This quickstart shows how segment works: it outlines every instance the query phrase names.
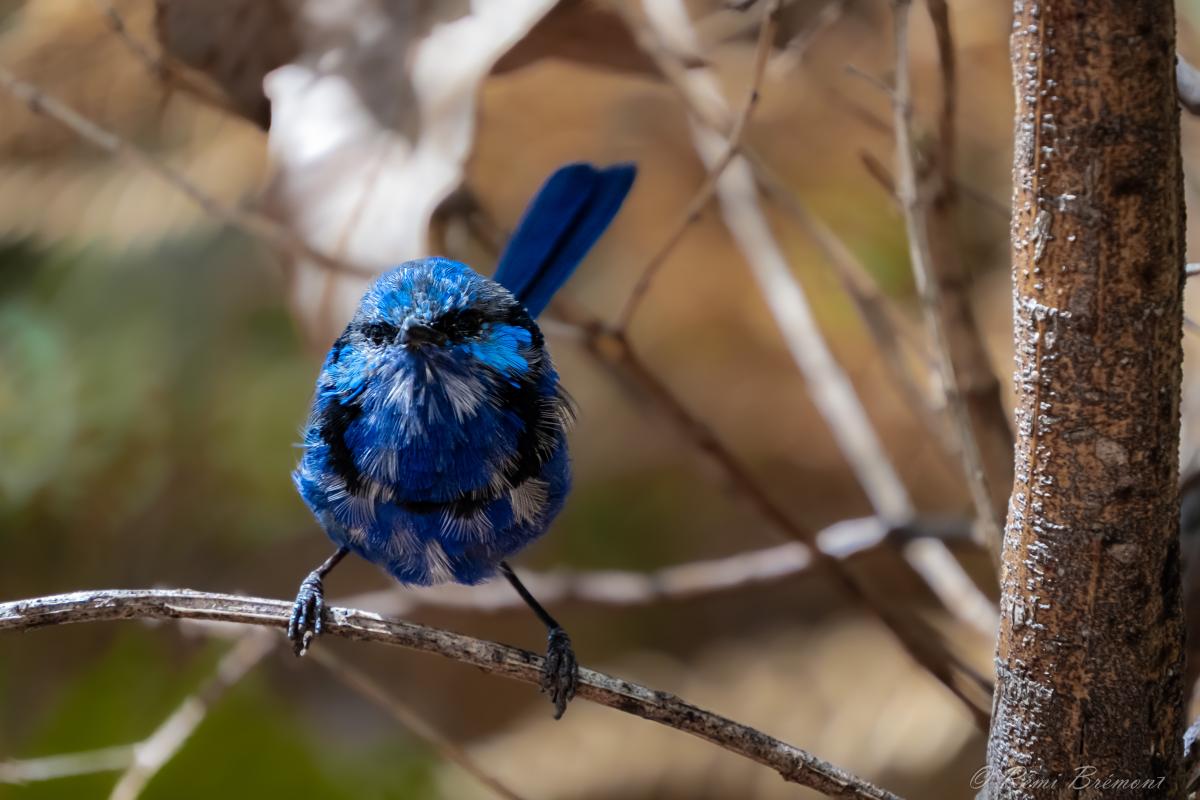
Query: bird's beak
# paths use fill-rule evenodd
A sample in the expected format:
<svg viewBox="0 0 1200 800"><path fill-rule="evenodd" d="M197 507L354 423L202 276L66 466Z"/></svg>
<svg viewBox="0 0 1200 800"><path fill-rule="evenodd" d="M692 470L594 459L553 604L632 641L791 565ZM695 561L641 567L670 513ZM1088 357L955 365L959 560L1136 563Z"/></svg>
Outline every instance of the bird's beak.
<svg viewBox="0 0 1200 800"><path fill-rule="evenodd" d="M404 329L401 340L404 345L411 349L419 349L428 344L441 344L444 339L444 335L427 325L419 323L412 323Z"/></svg>

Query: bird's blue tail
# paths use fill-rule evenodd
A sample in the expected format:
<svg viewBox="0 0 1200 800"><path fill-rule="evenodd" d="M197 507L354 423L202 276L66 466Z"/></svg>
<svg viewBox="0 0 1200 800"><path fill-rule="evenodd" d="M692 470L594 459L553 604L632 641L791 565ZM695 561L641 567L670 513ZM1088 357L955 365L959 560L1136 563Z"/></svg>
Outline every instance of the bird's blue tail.
<svg viewBox="0 0 1200 800"><path fill-rule="evenodd" d="M493 279L509 289L535 318L546 306L554 294L567 280L617 214L634 181L637 169L631 164L621 164L601 169L585 163L574 163L562 167L552 174L530 204L501 257Z"/></svg>

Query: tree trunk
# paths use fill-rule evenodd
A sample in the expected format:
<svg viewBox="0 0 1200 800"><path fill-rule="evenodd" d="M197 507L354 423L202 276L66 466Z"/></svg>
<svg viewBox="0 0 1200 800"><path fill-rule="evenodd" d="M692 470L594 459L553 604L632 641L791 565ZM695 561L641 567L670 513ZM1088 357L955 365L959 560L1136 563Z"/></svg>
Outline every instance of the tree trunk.
<svg viewBox="0 0 1200 800"><path fill-rule="evenodd" d="M1012 226L1017 407L1015 478L1004 545L997 687L988 756L987 789L991 798L1180 797L1183 718L1182 651L1178 533L1178 468L1184 227L1177 95L1174 80L1175 22L1170 0L1016 0L1011 48L1016 96L1013 221Z"/></svg>

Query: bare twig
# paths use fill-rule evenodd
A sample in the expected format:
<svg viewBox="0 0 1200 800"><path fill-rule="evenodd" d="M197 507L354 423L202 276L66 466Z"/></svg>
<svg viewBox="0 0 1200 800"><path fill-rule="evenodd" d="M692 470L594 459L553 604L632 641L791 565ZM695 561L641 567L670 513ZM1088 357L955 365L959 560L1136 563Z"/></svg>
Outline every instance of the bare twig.
<svg viewBox="0 0 1200 800"><path fill-rule="evenodd" d="M777 771L785 779L837 797L897 800L896 796L809 754L756 730L687 703L674 696L587 669L580 669L579 696L696 736ZM85 591L0 604L0 630L24 630L51 625L116 619L189 619L285 628L292 607L289 601L251 598L178 589ZM325 633L355 640L393 645L438 655L494 674L536 685L540 682L543 658L527 651L407 622L386 620L377 615L335 606L326 610Z"/></svg>
<svg viewBox="0 0 1200 800"><path fill-rule="evenodd" d="M844 290L855 306L888 371L913 412L940 446L939 452L946 456L956 456L957 445L943 419L935 410L923 385L925 371L934 369L934 360L927 348L922 332L884 294L870 273L844 241L810 210L800 197L764 163L752 153L746 155L753 165L760 186L779 207L787 212L817 246L827 263L831 265ZM915 372L904 351L905 346L922 368L921 374Z"/></svg>
<svg viewBox="0 0 1200 800"><path fill-rule="evenodd" d="M116 157L122 157L153 175L189 199L208 215L247 234L260 239L278 250L304 256L330 270L366 275L376 274L374 270L352 264L315 249L291 231L268 217L248 210L230 207L211 196L184 174L117 135L103 128L35 86L20 79L5 66L0 65L0 88L24 103L32 112L52 119L71 130L82 139Z"/></svg>
<svg viewBox="0 0 1200 800"><path fill-rule="evenodd" d="M827 90L825 94L828 104L845 112L869 129L885 136L890 140L894 140L893 132L890 124L851 98L839 93ZM955 175L950 179L955 190L1004 220L1009 220L1011 210L1007 204L993 197L987 192L963 181ZM881 181L889 195L894 197L894 187L888 174L888 181ZM878 181L880 175L872 174ZM868 170L875 169L872 164Z"/></svg>
<svg viewBox="0 0 1200 800"><path fill-rule="evenodd" d="M929 408L929 400L919 388L921 382L911 375L911 369L899 353L897 342L907 342L923 363L933 364L922 337L878 286L871 274L855 257L852 250L813 214L755 150L743 140L738 152L749 161L761 186L799 225L818 246L854 303L868 330L883 356L885 364L898 379L898 385L915 400L912 404L917 410ZM686 68L652 31L638 25L636 20L626 17L636 31L639 44L654 60L693 116L713 130L724 133L733 129L727 109L713 92L699 90L691 79ZM918 411L941 442L947 438L928 412Z"/></svg>
<svg viewBox="0 0 1200 800"><path fill-rule="evenodd" d="M476 763L474 759L459 746L434 728L418 714L387 691L365 673L335 655L327 648L315 648L308 653L346 686L393 717L399 724L425 743L442 757L458 766L497 796L509 800L523 799Z"/></svg>
<svg viewBox="0 0 1200 800"><path fill-rule="evenodd" d="M169 67L159 55L154 53L139 40L131 34L122 16L110 0L94 0L99 11L104 17L111 30L156 79L166 81L170 73Z"/></svg>
<svg viewBox="0 0 1200 800"><path fill-rule="evenodd" d="M847 63L844 68L845 73L849 76L857 79L889 98L893 96L893 87L872 73L853 64Z"/></svg>
<svg viewBox="0 0 1200 800"><path fill-rule="evenodd" d="M942 100L938 117L938 154L935 162L940 194L947 199L951 199L955 188L957 133L955 121L957 110L957 64L950 23L949 8L946 0L926 0L926 5L935 34L942 86Z"/></svg>
<svg viewBox="0 0 1200 800"><path fill-rule="evenodd" d="M908 493L883 447L850 380L833 357L814 318L802 287L792 274L760 208L753 178L744 161L736 161L725 173L717 188L724 218L751 269L804 378L808 392L877 514L895 525L911 517L913 509ZM932 542L924 548L905 548L902 552L922 577L936 578L929 585L942 599L990 639L994 636L997 612L989 600L977 589L941 542ZM710 157L717 143L710 132L697 128L694 132L702 157ZM949 583L943 578L950 573L957 574Z"/></svg>
<svg viewBox="0 0 1200 800"><path fill-rule="evenodd" d="M738 160L726 170L717 187L723 218L748 263L780 331L804 379L809 394L878 516L893 523L905 522L913 513L912 503L851 382L833 356L816 321L802 286L796 279L774 237L760 205L753 177L745 162ZM703 160L710 163L721 144L719 135L698 126L693 126L693 140Z"/></svg>
<svg viewBox="0 0 1200 800"><path fill-rule="evenodd" d="M755 185L745 160L736 157L718 181L717 190L727 224L751 265L765 297L806 380L810 394L878 515L899 523L913 514L907 492L886 456L851 384L829 353L799 284L795 281L759 207ZM923 665L963 702L981 727L986 727L987 714L959 682L955 670L960 669L976 687L988 683L964 665L928 630L923 630L912 620L902 619L836 559L825 559L828 565L852 594L862 599L893 632L917 662ZM704 96L719 120L728 113L716 81L707 67L688 69L679 64L662 72L676 76L685 97ZM664 42L669 32L686 43L697 36L686 10L676 4L666 4L659 14L648 15L655 35ZM720 128L708 125L700 114L693 114L693 131L702 159L711 164L721 146ZM967 615L973 625L985 620L988 638L993 634L995 614L986 598L976 589L972 612ZM958 566L948 551L942 560L921 565L920 575ZM927 550L905 551L906 557L923 558ZM964 572L955 587L973 586ZM669 52L665 46L658 48L664 54Z"/></svg>
<svg viewBox="0 0 1200 800"><path fill-rule="evenodd" d="M721 558L684 563L649 572L556 570L548 572L521 572L521 579L543 603L577 602L607 606L641 606L667 601L677 601L750 587L809 573L815 564L810 546L794 541ZM906 550L926 539L973 544L971 522L957 519L918 519L905 526L890 528L876 516L842 520L819 531L814 537L818 547L826 556L843 560L887 544ZM391 588L342 598L344 605L366 606L379 612L397 616L422 607L459 609L488 612L524 608L524 601L502 582L468 587L453 584L402 592ZM949 608L968 609L970 601L952 575L926 576L930 583L946 588L936 591ZM990 632L995 625L994 613L980 628Z"/></svg>
<svg viewBox="0 0 1200 800"><path fill-rule="evenodd" d="M772 0L765 8L757 43L751 81L741 109L735 118L724 151L709 165L705 179L664 241L640 271L638 280L618 316L617 327L623 330L628 328L657 274L670 254L707 203L712 199L720 177L738 152L745 129L759 100L760 91L777 25L781 0Z"/></svg>
<svg viewBox="0 0 1200 800"><path fill-rule="evenodd" d="M587 351L600 363L628 375L641 387L679 429L683 437L712 458L738 492L784 537L813 546L817 534L794 520L755 479L750 470L712 430L689 411L679 399L642 361L623 332L613 330L561 297L554 304L559 316L581 327L588 335L584 343ZM978 688L990 696L990 684L946 647L936 634L910 620L902 620L894 606L876 595L870 586L839 560L818 547L815 551L818 564L830 571L848 593L869 608L893 634L909 654L948 688L967 708L976 724L986 731L988 713L969 693ZM946 608L952 615L960 612L956 605Z"/></svg>
<svg viewBox="0 0 1200 800"><path fill-rule="evenodd" d="M995 548L1000 540L1000 527L970 414L962 395L952 356L952 348L942 316L943 300L939 284L933 270L925 210L917 192L916 154L911 139L911 109L908 60L908 16L911 0L897 0L893 3L895 22L894 37L896 52L894 103L894 124L897 146L897 190L904 215L912 268L928 326L937 348L938 362L948 409L959 433L960 443L959 451L975 509L989 545Z"/></svg>
<svg viewBox="0 0 1200 800"><path fill-rule="evenodd" d="M1001 398L1001 383L988 358L988 349L971 305L969 271L964 263L955 236L955 217L960 195L975 196L963 189L957 175L957 145L958 71L948 3L944 0L925 0L935 36L941 82L941 104L937 119L937 145L924 178L929 185L926 227L931 260L929 264L938 283L941 301L939 309L950 345L948 355L954 368L955 386L970 424L989 496L994 525L982 524L981 529L995 564L999 565L1000 544L998 534L1003 525L1013 478L1013 436L1008 413ZM926 198L918 182L916 198Z"/></svg>
<svg viewBox="0 0 1200 800"><path fill-rule="evenodd" d="M220 660L213 674L195 693L191 695L147 738L134 746L132 762L112 790L109 800L135 800L154 776L176 755L206 716L210 708L234 685L262 660L276 643L275 639L259 631L253 630L242 636Z"/></svg>
<svg viewBox="0 0 1200 800"><path fill-rule="evenodd" d="M140 742L76 753L0 763L0 783L21 783L50 780L100 772L125 770L110 795L110 800L132 800L139 796L149 782L179 751L216 702L266 655L275 643L274 639L260 631L254 630L239 635L235 644L219 661L211 677L195 692L183 701L151 735Z"/></svg>
<svg viewBox="0 0 1200 800"><path fill-rule="evenodd" d="M822 33L837 23L844 13L847 0L829 0L803 29L798 32L768 64L768 73L773 77L781 77L793 69L801 65L810 47Z"/></svg>
<svg viewBox="0 0 1200 800"><path fill-rule="evenodd" d="M110 0L95 0L97 7L115 36L122 42L135 58L143 64L148 72L168 89L179 89L212 107L229 114L238 114L225 97L206 85L176 68L160 54L154 52L130 32L123 17Z"/></svg>
<svg viewBox="0 0 1200 800"><path fill-rule="evenodd" d="M130 744L74 753L0 762L0 784L23 784L125 769L133 762L136 745Z"/></svg>

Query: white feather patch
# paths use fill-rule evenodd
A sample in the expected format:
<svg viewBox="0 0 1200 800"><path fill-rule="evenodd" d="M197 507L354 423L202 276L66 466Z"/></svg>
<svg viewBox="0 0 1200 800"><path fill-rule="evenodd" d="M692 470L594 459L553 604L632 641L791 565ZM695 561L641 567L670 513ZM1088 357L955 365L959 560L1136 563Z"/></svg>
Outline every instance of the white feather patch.
<svg viewBox="0 0 1200 800"><path fill-rule="evenodd" d="M514 518L518 523L525 524L536 522L543 516L548 499L548 482L537 479L529 479L511 491L510 500Z"/></svg>
<svg viewBox="0 0 1200 800"><path fill-rule="evenodd" d="M448 511L443 512L441 524L443 533L449 538L456 541L483 541L490 540L494 533L494 526L484 507L477 510L469 516L459 516Z"/></svg>
<svg viewBox="0 0 1200 800"><path fill-rule="evenodd" d="M454 572L448 556L438 540L429 540L425 545L424 551L426 568L429 575L431 583L444 583L454 580Z"/></svg>
<svg viewBox="0 0 1200 800"><path fill-rule="evenodd" d="M469 374L461 374L451 370L445 370L441 376L441 384L457 421L461 422L475 415L485 400L487 395L486 387L477 377Z"/></svg>
<svg viewBox="0 0 1200 800"><path fill-rule="evenodd" d="M411 564L420 553L421 548L411 530L398 522L391 532L386 544L386 554L389 559L402 561Z"/></svg>

